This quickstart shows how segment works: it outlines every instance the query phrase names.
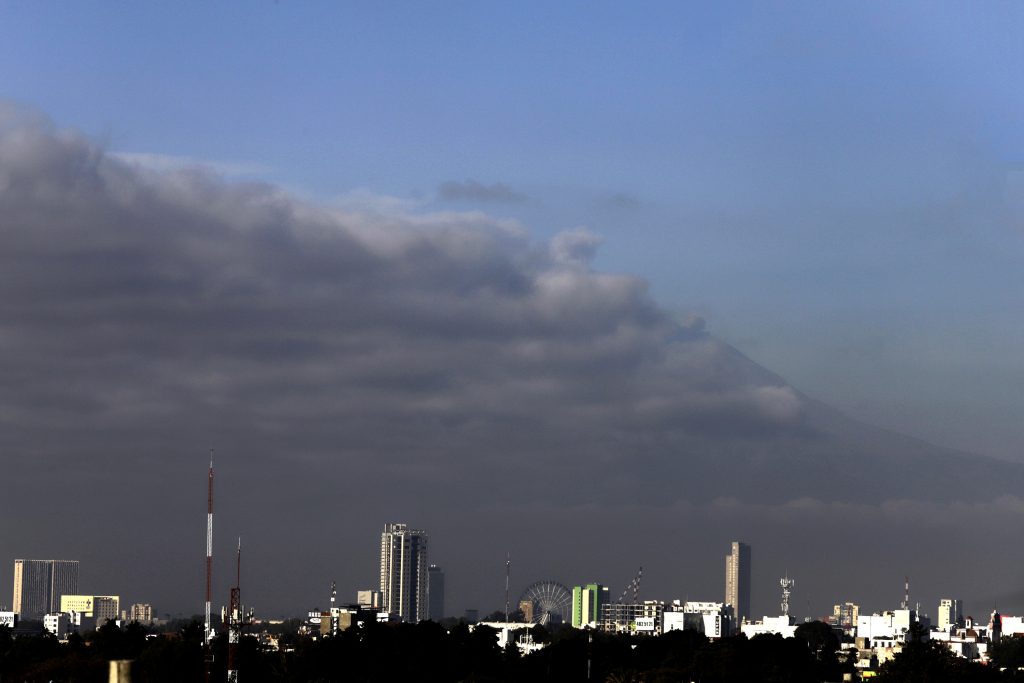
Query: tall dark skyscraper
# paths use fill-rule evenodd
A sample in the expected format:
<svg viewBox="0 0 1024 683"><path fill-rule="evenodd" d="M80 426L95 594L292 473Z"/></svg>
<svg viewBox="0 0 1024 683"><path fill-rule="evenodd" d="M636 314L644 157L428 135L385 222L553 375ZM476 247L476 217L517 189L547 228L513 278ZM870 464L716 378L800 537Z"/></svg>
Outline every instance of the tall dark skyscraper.
<svg viewBox="0 0 1024 683"><path fill-rule="evenodd" d="M744 619L750 617L751 554L750 546L741 542L732 542L730 552L725 559L725 602L733 606L737 629Z"/></svg>
<svg viewBox="0 0 1024 683"><path fill-rule="evenodd" d="M387 612L399 616L403 621L416 622L427 619L428 599L427 553L428 539L426 531L410 529L404 524L386 524L381 539L380 570L380 585L382 605Z"/></svg>
<svg viewBox="0 0 1024 683"><path fill-rule="evenodd" d="M46 613L59 611L61 595L73 595L78 593L79 562L66 560L34 560L16 559L14 565L13 609L22 619L41 621Z"/></svg>
<svg viewBox="0 0 1024 683"><path fill-rule="evenodd" d="M428 615L429 619L435 622L439 622L444 616L445 584L445 576L443 571L438 565L430 564L428 570Z"/></svg>

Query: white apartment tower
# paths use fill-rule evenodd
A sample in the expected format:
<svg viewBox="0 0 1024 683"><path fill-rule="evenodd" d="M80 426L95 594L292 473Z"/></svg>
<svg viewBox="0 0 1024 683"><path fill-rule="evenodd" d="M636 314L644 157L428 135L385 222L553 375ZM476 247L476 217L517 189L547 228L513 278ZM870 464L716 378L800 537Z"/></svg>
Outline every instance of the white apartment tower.
<svg viewBox="0 0 1024 683"><path fill-rule="evenodd" d="M725 603L732 606L735 614L735 628L737 629L750 614L751 558L750 545L740 542L732 542L730 552L725 559Z"/></svg>
<svg viewBox="0 0 1024 683"><path fill-rule="evenodd" d="M78 593L79 562L75 560L38 560L16 559L14 563L13 611L19 614L20 619L42 621L45 615L59 610L61 596Z"/></svg>
<svg viewBox="0 0 1024 683"><path fill-rule="evenodd" d="M383 610L412 623L428 619L428 568L427 557L428 537L425 531L410 529L404 524L386 524L381 537L380 570L380 590Z"/></svg>
<svg viewBox="0 0 1024 683"><path fill-rule="evenodd" d="M961 626L963 622L962 604L959 599L940 599L938 611L938 626L939 630L945 630L950 626Z"/></svg>

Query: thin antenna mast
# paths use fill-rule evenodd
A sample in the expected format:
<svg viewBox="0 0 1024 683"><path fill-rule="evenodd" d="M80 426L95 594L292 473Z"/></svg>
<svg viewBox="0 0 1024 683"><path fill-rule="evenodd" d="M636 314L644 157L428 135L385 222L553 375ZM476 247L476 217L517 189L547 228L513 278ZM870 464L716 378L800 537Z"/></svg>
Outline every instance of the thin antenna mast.
<svg viewBox="0 0 1024 683"><path fill-rule="evenodd" d="M509 619L509 595L510 573L510 554L507 553L506 564L505 598L505 623L508 623Z"/></svg>
<svg viewBox="0 0 1024 683"><path fill-rule="evenodd" d="M206 572L205 605L204 644L209 645L212 635L211 606L212 572L212 552L213 516L214 450L210 448L210 461L208 473L208 508L206 542Z"/></svg>
<svg viewBox="0 0 1024 683"><path fill-rule="evenodd" d="M206 547L206 574L205 597L205 618L203 638L204 647L206 651L204 659L205 667L205 682L209 683L213 658L211 643L213 633L211 615L212 563L213 505L214 459L214 451L211 447L208 475L208 505Z"/></svg>

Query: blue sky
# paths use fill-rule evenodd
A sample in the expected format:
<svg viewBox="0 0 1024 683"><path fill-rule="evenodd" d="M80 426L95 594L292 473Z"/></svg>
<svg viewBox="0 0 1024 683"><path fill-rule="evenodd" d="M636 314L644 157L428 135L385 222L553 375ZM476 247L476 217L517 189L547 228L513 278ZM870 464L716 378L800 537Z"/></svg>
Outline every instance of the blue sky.
<svg viewBox="0 0 1024 683"><path fill-rule="evenodd" d="M1014 458L1024 437L1024 325L1021 321L1024 190L1022 5L1009 3L217 3L144 4L7 2L0 7L0 96L36 108L62 126L81 130L117 152L184 157L229 165L241 179L265 179L328 204L375 196L398 197L420 211L476 209L519 220L539 240L582 225L604 238L595 266L645 276L657 301L680 316L703 315L712 331L809 394L863 419L944 444ZM519 201L440 197L442 182L505 186Z"/></svg>

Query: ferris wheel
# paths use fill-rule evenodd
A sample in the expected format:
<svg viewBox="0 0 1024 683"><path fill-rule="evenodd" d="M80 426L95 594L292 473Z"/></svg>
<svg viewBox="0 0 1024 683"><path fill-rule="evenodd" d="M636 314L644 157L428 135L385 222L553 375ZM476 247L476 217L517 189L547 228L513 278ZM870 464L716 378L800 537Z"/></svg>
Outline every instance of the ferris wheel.
<svg viewBox="0 0 1024 683"><path fill-rule="evenodd" d="M531 622L538 624L545 625L563 620L570 612L572 601L572 595L568 588L556 581L542 580L532 584L525 589L520 597L520 602L531 602L533 606Z"/></svg>

